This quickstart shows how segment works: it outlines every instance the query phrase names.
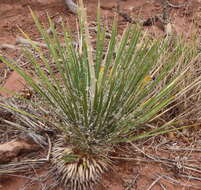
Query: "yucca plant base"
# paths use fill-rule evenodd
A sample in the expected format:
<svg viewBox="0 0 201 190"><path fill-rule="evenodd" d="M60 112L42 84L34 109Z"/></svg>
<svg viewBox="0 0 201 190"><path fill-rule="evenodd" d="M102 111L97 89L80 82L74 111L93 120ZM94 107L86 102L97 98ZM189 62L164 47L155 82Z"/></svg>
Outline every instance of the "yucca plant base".
<svg viewBox="0 0 201 190"><path fill-rule="evenodd" d="M80 11L79 31L77 39L79 46L75 47L70 33L62 23L65 44L61 45L53 22L48 18L52 34L47 33L47 29L42 26L35 15L31 12L38 29L47 46L49 56L29 38L27 34L23 33L39 56L37 59L34 54L28 49L23 50L26 57L30 60L35 71L34 79L13 61L12 63L0 56L1 60L22 76L30 87L39 96L40 101L30 102L36 110L30 112L19 108L14 105L0 104L0 106L15 113L18 117L19 123L6 122L11 126L22 130L31 132L31 136L35 142L39 142L47 146L42 137L37 136L37 129L45 129L48 122L56 135L53 139L50 159L56 178L66 189L75 190L85 190L94 189L94 185L99 181L102 175L110 166L108 154L114 146L122 142L129 142L162 134L175 130L174 125L180 116L176 116L158 126L145 129L147 123L155 121L169 111L173 103L181 99L182 95L198 85L201 80L197 78L187 86L181 87L182 82L189 70L195 57L190 48L175 42L174 46L169 47L169 39L151 40L136 26L128 26L120 39L117 30L117 23L115 19L111 31L111 37L109 41L106 37L105 28L101 27L100 16L98 10L96 46L92 48L84 6ZM42 68L38 61L43 62ZM54 62L54 69L51 67ZM56 68L57 73L53 72Z"/></svg>
<svg viewBox="0 0 201 190"><path fill-rule="evenodd" d="M57 178L57 179L66 189L79 190L89 189L94 189L95 184L97 184L100 180L102 176L102 174L108 170L109 166L108 162L100 157L96 157L92 155L80 154L73 150L75 148L73 147L69 145L69 147L65 142L64 143L62 138L59 139L54 145L52 151L52 167L53 171L55 171Z"/></svg>

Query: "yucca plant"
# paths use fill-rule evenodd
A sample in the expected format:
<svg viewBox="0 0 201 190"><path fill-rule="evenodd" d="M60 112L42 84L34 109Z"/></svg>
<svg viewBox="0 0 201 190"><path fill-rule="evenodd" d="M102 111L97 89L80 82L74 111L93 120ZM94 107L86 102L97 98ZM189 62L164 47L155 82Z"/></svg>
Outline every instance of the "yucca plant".
<svg viewBox="0 0 201 190"><path fill-rule="evenodd" d="M37 93L37 101L31 103L35 111L30 113L26 110L21 109L13 104L8 105L2 104L0 106L11 110L17 113L17 117L21 118L20 122L30 128L36 125L44 125L48 122L56 136L53 140L53 145L51 153L51 162L56 175L61 183L68 189L93 189L93 185L100 179L102 173L108 169L111 163L109 153L113 151L115 146L122 142L129 142L165 133L176 129L171 127L177 122L177 116L166 123L155 128L145 128L145 124L149 122L153 122L173 107L172 103L177 100L186 92L200 83L200 79L196 79L183 89L180 89L180 85L188 72L191 64L197 56L189 56L189 49L180 45L169 46L168 38L161 40L149 40L147 36L137 26L129 25L119 39L117 29L117 22L115 18L113 24L111 31L111 38L107 41L105 29L101 24L99 12L97 19L97 29L96 44L94 48L91 44L88 24L86 20L86 11L82 5L79 14L80 12L79 33L77 40L78 46L74 46L74 38L66 27L62 23L65 43L61 43L53 23L49 17L49 22L52 33L49 35L32 11L31 13L38 29L47 46L49 56L46 56L42 49L39 47L24 33L25 36L29 41L36 52L40 55L39 59L28 49L24 49L24 53L31 62L35 70L35 76L32 77L15 64L9 62L1 56L1 59L24 78L29 86ZM182 65L183 67L182 72L172 75L172 72ZM12 121L7 123L12 125ZM54 62L54 68L51 66ZM58 72L55 73L55 67Z"/></svg>

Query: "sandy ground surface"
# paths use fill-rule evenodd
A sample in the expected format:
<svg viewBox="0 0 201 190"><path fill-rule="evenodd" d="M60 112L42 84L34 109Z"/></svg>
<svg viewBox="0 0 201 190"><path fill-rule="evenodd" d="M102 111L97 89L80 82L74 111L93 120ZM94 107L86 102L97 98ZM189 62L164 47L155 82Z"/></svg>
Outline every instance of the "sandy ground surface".
<svg viewBox="0 0 201 190"><path fill-rule="evenodd" d="M115 164L114 170L107 173L103 178L103 185L97 187L97 190L102 190L106 189L111 190L188 190L201 189L201 178L193 181L187 177L182 177L183 173L178 169L177 165L174 167L169 167L161 163L150 161L148 157L144 155L144 162L139 162L136 154L136 159L128 161L120 161ZM39 35L29 12L29 7L38 15L41 21L47 24L46 13L48 13L55 23L62 17L68 22L74 31L76 28L76 16L70 13L62 0L0 0L0 46L7 44L17 46L17 37L22 35L18 27L30 35L33 40L39 40ZM175 0L170 2L176 4L181 4L185 3L185 6L177 9L173 8L170 9L171 21L173 25L175 34L183 36L187 39L197 38L201 33L201 0ZM160 0L120 0L120 9L134 20L142 21L154 16L162 13L162 9ZM36 184L30 184L31 177L24 176L24 173L17 176L0 176L0 190L22 190L24 185L29 190L41 190L44 186L36 180ZM3 63L0 63L0 83L5 87L12 91L21 91L25 86L24 80L14 72L10 71ZM153 149L150 141L144 147L146 152L162 158L173 159L179 158L181 162L184 157L192 160L195 158L201 157L200 153L172 150L170 151L165 150L161 147L157 150ZM101 0L101 12L106 23L110 23L115 12L111 9L117 6L117 0ZM89 23L95 20L96 14L97 0L87 0L86 3L88 10ZM0 48L0 53L9 58L18 60L20 55L19 50L10 48ZM164 32L161 28L160 24L156 24L152 26L144 27L144 30L148 30L149 34L154 37L163 36ZM122 31L128 23L125 19L119 16L119 27ZM36 171L34 176L38 176L47 172L46 166L44 168ZM184 147L189 145L180 138L179 144ZM168 140L173 143L177 137ZM8 96L6 92L1 92L1 95ZM188 175L194 175L189 170ZM201 173L196 174L201 177ZM192 185L196 185L195 189ZM151 140L156 143L154 139ZM129 155L129 148L127 152Z"/></svg>

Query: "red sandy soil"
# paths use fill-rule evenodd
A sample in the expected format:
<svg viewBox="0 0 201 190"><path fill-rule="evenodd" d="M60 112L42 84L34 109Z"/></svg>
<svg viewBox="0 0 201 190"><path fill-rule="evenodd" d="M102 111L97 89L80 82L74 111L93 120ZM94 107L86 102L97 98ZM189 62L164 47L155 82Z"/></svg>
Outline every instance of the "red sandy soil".
<svg viewBox="0 0 201 190"><path fill-rule="evenodd" d="M19 27L25 32L29 34L33 40L37 40L39 35L30 14L28 7L29 7L35 12L36 12L42 22L47 23L46 16L47 12L55 22L60 18L60 16L68 20L68 22L72 28L76 29L76 16L70 13L62 0L0 0L0 45L5 43L15 45L17 36L22 36L22 35L18 28ZM194 190L195 188L185 186L194 183L201 189L201 181L196 181L180 178L177 175L177 170L173 171L161 164L157 164L149 162L145 163L135 161L129 162L122 161L117 163L112 173L112 171L105 175L103 179L103 186L97 188L98 190L102 190L106 189L111 190L149 190L150 185L157 179L157 175L160 174L170 176L174 179L179 181L184 184L172 185L169 180L160 179L153 184L152 190L160 190L164 189L173 190ZM172 0L171 2L176 4L181 3L186 3L186 6L178 9L171 9L171 21L174 25L174 29L177 35L185 36L186 40L192 38L195 33L198 37L201 33L201 0ZM120 0L120 6L121 10L131 16L134 20L139 19L144 20L161 13L162 11L160 0ZM1 79L0 83L10 90L19 92L24 88L25 82L14 72L9 72L4 78L3 75L8 72L4 72L7 68L0 62L0 71ZM0 190L18 190L29 180L23 177L13 177L8 176L4 177L0 177ZM116 6L116 0L101 0L102 10L101 10L106 22L110 22L114 13L111 9ZM96 14L97 0L87 0L86 3L88 10L89 21L95 20ZM2 54L9 58L16 59L18 58L20 54L18 50L6 49L0 49L0 54ZM144 28L154 37L160 35L164 35L164 33L157 25ZM121 16L119 19L119 25L120 29L123 29L127 23ZM41 190L41 184L27 188L30 190ZM129 185L137 175L136 181L133 186L134 187L128 188ZM6 93L1 91L0 95L9 96ZM177 152L174 152L173 158L177 156ZM201 157L200 153L194 156L197 157ZM160 185L159 180L164 186L164 188ZM162 156L163 154L159 152L159 156ZM166 154L166 159L170 156ZM43 172L47 171L45 167ZM125 182L129 182L126 186Z"/></svg>

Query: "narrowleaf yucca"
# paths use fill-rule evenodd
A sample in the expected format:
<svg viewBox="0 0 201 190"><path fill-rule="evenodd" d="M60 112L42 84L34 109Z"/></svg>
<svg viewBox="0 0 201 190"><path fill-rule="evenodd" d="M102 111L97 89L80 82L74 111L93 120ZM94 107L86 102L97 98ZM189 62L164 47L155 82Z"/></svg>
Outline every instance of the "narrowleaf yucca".
<svg viewBox="0 0 201 190"><path fill-rule="evenodd" d="M187 72L194 57L189 56L189 49L180 45L169 46L168 38L161 40L152 40L148 39L147 35L142 33L139 27L130 25L126 28L120 40L117 30L117 22L115 18L113 24L111 31L111 37L108 42L105 29L101 24L99 13L97 19L97 26L96 45L92 46L90 40L90 36L84 8L83 6L80 12L80 28L78 38L76 42L78 46L75 45L74 38L62 23L65 43L61 43L53 23L49 17L49 22L52 32L50 35L32 12L31 12L37 27L41 35L47 46L49 56L46 56L43 50L36 44L24 33L25 36L29 41L36 52L40 55L39 60L28 48L24 49L24 53L31 62L35 70L35 76L32 77L15 64L12 64L2 57L1 58L5 63L15 70L25 79L27 83L36 93L39 100L32 103L39 112L29 113L26 111L18 109L13 105L0 105L18 113L18 117L25 117L30 118L35 121L39 121L44 123L48 120L56 134L53 144L51 161L61 183L70 189L90 189L108 167L109 161L108 152L113 151L113 147L120 142L129 142L143 138L162 134L175 129L171 128L176 119L174 118L162 125L155 128L145 128L145 124L160 117L170 109L170 105L191 88L199 83L198 78L183 89L180 89L180 85ZM172 75L173 71L181 65L183 66L181 72ZM32 123L37 125L37 122Z"/></svg>

